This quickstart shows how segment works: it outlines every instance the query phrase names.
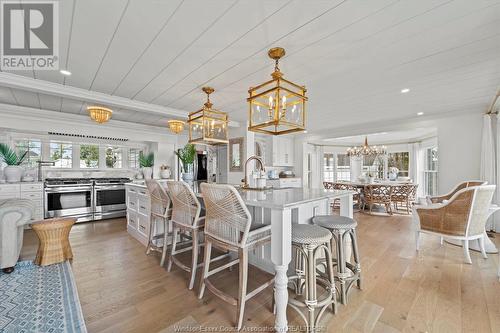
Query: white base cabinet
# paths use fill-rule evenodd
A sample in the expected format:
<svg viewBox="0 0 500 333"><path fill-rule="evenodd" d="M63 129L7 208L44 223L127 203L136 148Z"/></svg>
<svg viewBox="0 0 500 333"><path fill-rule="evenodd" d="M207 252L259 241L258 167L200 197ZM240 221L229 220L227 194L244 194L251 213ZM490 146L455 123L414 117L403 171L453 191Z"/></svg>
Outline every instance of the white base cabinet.
<svg viewBox="0 0 500 333"><path fill-rule="evenodd" d="M11 199L27 199L32 201L34 209L32 220L42 220L44 215L43 208L43 183L39 182L32 183L14 183L0 184L0 200Z"/></svg>

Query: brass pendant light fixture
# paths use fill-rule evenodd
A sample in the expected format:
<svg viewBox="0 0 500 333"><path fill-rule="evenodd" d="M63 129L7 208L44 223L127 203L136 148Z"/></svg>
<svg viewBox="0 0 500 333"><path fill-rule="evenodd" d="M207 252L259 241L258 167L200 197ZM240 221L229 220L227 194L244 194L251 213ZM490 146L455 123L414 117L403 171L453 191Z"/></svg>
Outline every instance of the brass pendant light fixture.
<svg viewBox="0 0 500 333"><path fill-rule="evenodd" d="M100 124L104 123L110 120L112 116L112 111L111 109L99 106L89 106L87 108L90 118Z"/></svg>
<svg viewBox="0 0 500 333"><path fill-rule="evenodd" d="M228 143L228 117L227 113L213 109L213 105L210 100L210 96L215 90L210 87L203 87L202 89L207 95L207 101L200 110L190 113L188 117L189 135L189 143L196 144L207 144L211 145L218 144L224 144Z"/></svg>
<svg viewBox="0 0 500 333"><path fill-rule="evenodd" d="M184 130L184 128L185 122L180 120L168 120L167 123L169 128L173 133L178 134Z"/></svg>
<svg viewBox="0 0 500 333"><path fill-rule="evenodd" d="M272 79L255 87L249 89L249 97L247 100L249 104L249 125L248 130L251 131L274 135L279 135L301 131L305 131L305 109L307 100L305 87L294 83L283 78L283 74L279 68L279 59L285 55L285 49L278 47L268 50L268 56L275 61L275 67L274 71L271 75Z"/></svg>

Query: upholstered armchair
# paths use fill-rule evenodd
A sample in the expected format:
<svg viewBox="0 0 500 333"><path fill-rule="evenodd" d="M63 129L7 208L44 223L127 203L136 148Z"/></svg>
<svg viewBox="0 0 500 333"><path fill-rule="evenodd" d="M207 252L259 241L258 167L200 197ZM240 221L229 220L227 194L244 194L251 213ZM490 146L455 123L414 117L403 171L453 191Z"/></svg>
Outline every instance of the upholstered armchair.
<svg viewBox="0 0 500 333"><path fill-rule="evenodd" d="M6 273L11 273L14 269L19 257L23 242L23 236L24 226L29 223L32 216L33 208L32 201L20 199L9 199L7 200L0 200L0 268Z"/></svg>
<svg viewBox="0 0 500 333"><path fill-rule="evenodd" d="M495 185L483 185L463 188L455 193L450 199L444 202L427 206L416 206L414 209L414 215L416 231L416 249L419 250L419 239L422 232L436 235L442 237L461 240L463 243L463 250L466 263L471 263L471 258L469 252L469 240L477 240L483 257L487 258L484 244L485 230L485 225L489 216L490 205L495 191Z"/></svg>
<svg viewBox="0 0 500 333"><path fill-rule="evenodd" d="M456 185L450 192L444 195L432 197L427 195L426 200L428 204L430 204L441 203L446 200L450 200L451 197L460 190L466 188L474 186L478 186L487 185L487 181L480 181L475 180L471 181L465 181Z"/></svg>

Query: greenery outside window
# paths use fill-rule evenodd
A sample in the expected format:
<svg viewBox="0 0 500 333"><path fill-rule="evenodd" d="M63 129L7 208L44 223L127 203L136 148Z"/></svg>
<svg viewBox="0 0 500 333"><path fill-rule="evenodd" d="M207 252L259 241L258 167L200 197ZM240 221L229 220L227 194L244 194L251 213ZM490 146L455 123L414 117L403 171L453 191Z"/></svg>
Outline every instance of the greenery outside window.
<svg viewBox="0 0 500 333"><path fill-rule="evenodd" d="M80 160L79 167L82 168L98 168L99 166L99 146L97 145L82 144L81 146L80 144Z"/></svg>
<svg viewBox="0 0 500 333"><path fill-rule="evenodd" d="M106 165L107 168L122 168L122 164L123 154L122 148L118 147L106 147L105 151Z"/></svg>
<svg viewBox="0 0 500 333"><path fill-rule="evenodd" d="M72 145L67 143L63 143L51 142L50 145L50 159L55 162L54 168L72 168Z"/></svg>
<svg viewBox="0 0 500 333"><path fill-rule="evenodd" d="M388 153L388 170L392 167L396 167L399 171L398 176L404 177L408 177L409 175L409 152L396 152L392 153Z"/></svg>
<svg viewBox="0 0 500 333"><path fill-rule="evenodd" d="M27 139L25 140L19 140L15 142L15 146L18 153L27 151L27 154L22 164L22 165L27 167L32 168L37 166L37 161L41 160L42 145L40 140L33 140Z"/></svg>
<svg viewBox="0 0 500 333"><path fill-rule="evenodd" d="M363 161L362 172L366 174L370 174L374 177L376 178L383 179L384 177L384 157L379 155L367 155L363 156Z"/></svg>

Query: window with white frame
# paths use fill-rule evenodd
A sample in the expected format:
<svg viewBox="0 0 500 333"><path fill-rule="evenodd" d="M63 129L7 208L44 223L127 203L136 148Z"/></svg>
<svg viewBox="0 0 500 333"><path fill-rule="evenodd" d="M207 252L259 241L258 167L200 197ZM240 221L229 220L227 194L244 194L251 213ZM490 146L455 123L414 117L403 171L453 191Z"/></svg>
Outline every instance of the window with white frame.
<svg viewBox="0 0 500 333"><path fill-rule="evenodd" d="M54 168L72 168L72 163L73 153L72 144L68 143L54 142L50 142L50 149L49 153L51 161L55 162Z"/></svg>
<svg viewBox="0 0 500 333"><path fill-rule="evenodd" d="M42 144L40 140L32 139L34 140L28 139L23 139L15 141L15 147L18 153L18 154L22 154L26 152L26 155L23 161L22 165L31 168L37 166L37 161L41 161L42 148Z"/></svg>
<svg viewBox="0 0 500 333"><path fill-rule="evenodd" d="M351 177L350 164L350 157L346 154L337 154L336 157L337 157L336 162L337 160L336 167L336 181L349 181Z"/></svg>
<svg viewBox="0 0 500 333"><path fill-rule="evenodd" d="M123 152L121 147L112 147L108 146L105 150L106 167L109 168L122 168L122 166Z"/></svg>
<svg viewBox="0 0 500 333"><path fill-rule="evenodd" d="M387 163L388 169L392 167L396 167L399 171L398 176L404 177L408 177L409 175L409 152L405 151L407 152L393 152L388 154L387 159Z"/></svg>
<svg viewBox="0 0 500 333"><path fill-rule="evenodd" d="M334 162L335 154L331 153L325 153L324 156L324 172L323 181L328 182L334 182L335 180L335 164Z"/></svg>
<svg viewBox="0 0 500 333"><path fill-rule="evenodd" d="M425 149L424 154L424 158L423 185L423 189L424 195L434 196L437 195L438 187L438 147L430 147Z"/></svg>
<svg viewBox="0 0 500 333"><path fill-rule="evenodd" d="M330 153L324 153L324 160L323 181L327 182L346 181L350 180L350 159L346 154Z"/></svg>
<svg viewBox="0 0 500 333"><path fill-rule="evenodd" d="M85 144L81 144L80 147L80 160L79 167L82 168L98 168L99 166L99 146L97 145Z"/></svg>
<svg viewBox="0 0 500 333"><path fill-rule="evenodd" d="M384 166L385 160L383 156L377 155L366 155L364 156L363 157L363 161L362 172L367 175L371 175L372 177L379 178L384 178Z"/></svg>
<svg viewBox="0 0 500 333"><path fill-rule="evenodd" d="M139 169L140 167L139 161L139 157L142 149L132 148L130 150L129 148L128 161L128 167L132 169Z"/></svg>

